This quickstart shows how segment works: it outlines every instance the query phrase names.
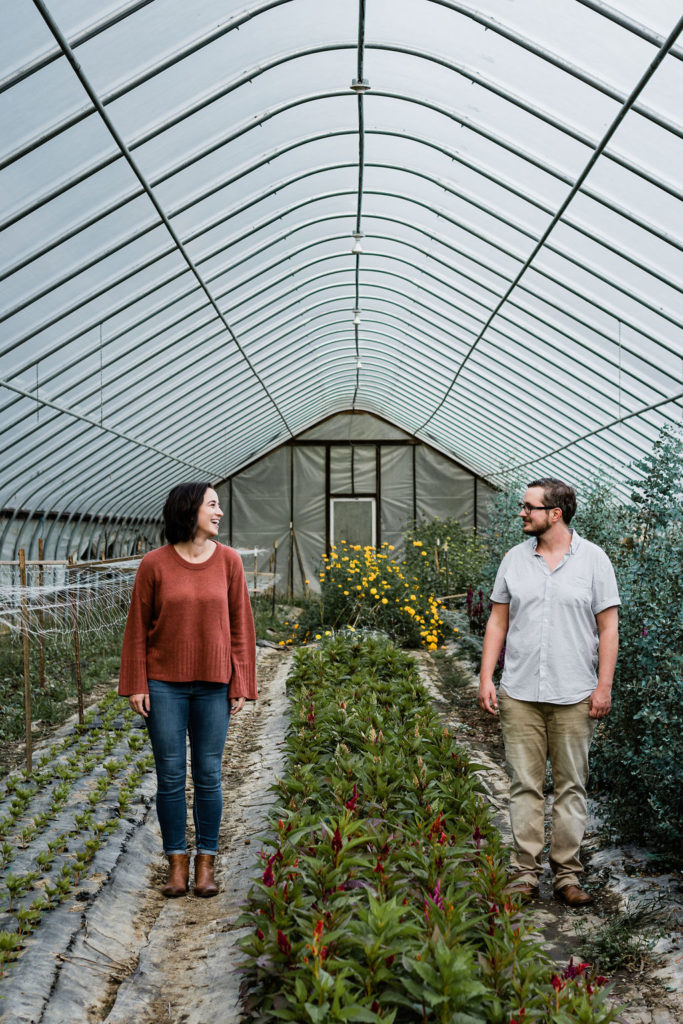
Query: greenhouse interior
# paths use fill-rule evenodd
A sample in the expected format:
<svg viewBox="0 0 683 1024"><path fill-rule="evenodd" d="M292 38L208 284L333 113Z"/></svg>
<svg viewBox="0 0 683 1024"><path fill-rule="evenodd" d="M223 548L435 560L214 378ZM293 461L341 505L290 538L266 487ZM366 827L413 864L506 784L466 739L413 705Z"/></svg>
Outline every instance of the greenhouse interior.
<svg viewBox="0 0 683 1024"><path fill-rule="evenodd" d="M0 1019L17 1022L397 1021L498 1024L631 1021L665 1024L681 1019L683 791L683 11L675 0L85 0L13 0L0 8L1 260L0 688L3 706L0 818ZM523 916L532 905L504 889L513 837L503 813L511 789L497 721L476 695L490 656L502 559L530 533L526 517L540 510L552 526L548 479L574 487L578 503L571 544L599 546L618 587L619 647L610 706L591 745L589 828L581 852L591 911L546 906L544 923ZM221 892L181 920L185 901L158 901L161 855L152 750L142 718L116 694L124 628L144 571L166 540L162 510L172 487L190 481L214 491L215 539L238 552L255 623L259 696L233 716L222 769L225 810L217 857ZM514 658L503 639L491 663L498 684ZM560 955L534 944L549 915ZM89 947L91 933L116 933L109 955ZM589 628L608 650L601 609ZM559 800L551 756L544 792ZM540 903L554 884L546 866Z"/></svg>

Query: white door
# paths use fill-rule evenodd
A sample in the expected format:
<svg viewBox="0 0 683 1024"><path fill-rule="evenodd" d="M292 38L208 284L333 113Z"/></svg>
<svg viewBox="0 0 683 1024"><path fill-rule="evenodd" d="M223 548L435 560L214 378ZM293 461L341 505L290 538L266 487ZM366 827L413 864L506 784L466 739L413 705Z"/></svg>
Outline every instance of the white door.
<svg viewBox="0 0 683 1024"><path fill-rule="evenodd" d="M348 544L359 544L363 547L376 544L376 506L374 498L331 498L330 524L331 542L336 545L345 540Z"/></svg>

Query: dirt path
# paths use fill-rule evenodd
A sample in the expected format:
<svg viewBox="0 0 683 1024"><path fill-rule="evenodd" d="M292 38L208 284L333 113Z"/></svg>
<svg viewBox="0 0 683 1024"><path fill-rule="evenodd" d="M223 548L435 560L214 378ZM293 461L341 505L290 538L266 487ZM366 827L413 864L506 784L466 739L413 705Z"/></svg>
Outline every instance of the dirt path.
<svg viewBox="0 0 683 1024"><path fill-rule="evenodd" d="M595 903L589 908L572 911L553 898L551 873L548 867L541 881L539 898L528 905L548 955L563 969L571 957L580 962L581 927L598 934L614 914L624 907L627 896L643 896L669 902L672 920L678 920L678 931L672 931L657 944L659 963L635 974L619 971L613 975L615 1001L626 1006L622 1019L627 1024L676 1024L683 1019L683 961L680 930L683 919L680 880L668 875L637 875L632 866L647 863L647 852L633 848L604 848L602 822L594 815L589 822L582 853L586 863L586 887L596 891ZM477 701L477 681L469 664L458 662L455 680L446 661L437 662L427 654L417 654L421 677L441 714L476 761L487 767L481 778L495 811L494 819L506 842L512 842L507 811L509 784L504 767L504 749L498 720L480 710ZM546 808L548 821L553 798L549 795Z"/></svg>

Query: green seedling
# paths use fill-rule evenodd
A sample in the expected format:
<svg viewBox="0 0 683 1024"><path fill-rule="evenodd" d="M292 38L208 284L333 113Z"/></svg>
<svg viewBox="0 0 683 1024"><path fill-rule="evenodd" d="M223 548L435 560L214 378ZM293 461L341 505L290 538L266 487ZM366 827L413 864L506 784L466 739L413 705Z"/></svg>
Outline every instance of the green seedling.
<svg viewBox="0 0 683 1024"><path fill-rule="evenodd" d="M104 767L110 779L113 779L120 769L121 769L122 765L121 761L117 760L113 760L108 762L105 762Z"/></svg>
<svg viewBox="0 0 683 1024"><path fill-rule="evenodd" d="M22 829L19 834L19 841L20 847L23 851L35 836L38 831L35 824L31 823Z"/></svg>
<svg viewBox="0 0 683 1024"><path fill-rule="evenodd" d="M23 935L29 934L34 930L42 915L43 910L47 908L47 902L42 898L27 907L19 908L13 912L18 924L18 934Z"/></svg>
<svg viewBox="0 0 683 1024"><path fill-rule="evenodd" d="M85 811L74 815L74 820L79 829L81 830L92 827L93 824L92 811Z"/></svg>
<svg viewBox="0 0 683 1024"><path fill-rule="evenodd" d="M36 862L41 871L44 872L49 869L54 859L54 855L48 850L42 850L36 857Z"/></svg>
<svg viewBox="0 0 683 1024"><path fill-rule="evenodd" d="M21 898L30 887L38 876L36 872L29 872L23 875L15 875L9 872L5 878L5 884L9 897L9 903L7 910L12 912L15 901Z"/></svg>
<svg viewBox="0 0 683 1024"><path fill-rule="evenodd" d="M0 846L0 867L4 870L13 859L15 855L15 849L13 845L4 840Z"/></svg>
<svg viewBox="0 0 683 1024"><path fill-rule="evenodd" d="M0 931L0 978L5 977L5 965L16 959L19 950L21 946L21 936L14 932Z"/></svg>
<svg viewBox="0 0 683 1024"><path fill-rule="evenodd" d="M63 833L57 836L52 840L48 840L48 848L53 855L56 855L66 850L68 843L68 836Z"/></svg>

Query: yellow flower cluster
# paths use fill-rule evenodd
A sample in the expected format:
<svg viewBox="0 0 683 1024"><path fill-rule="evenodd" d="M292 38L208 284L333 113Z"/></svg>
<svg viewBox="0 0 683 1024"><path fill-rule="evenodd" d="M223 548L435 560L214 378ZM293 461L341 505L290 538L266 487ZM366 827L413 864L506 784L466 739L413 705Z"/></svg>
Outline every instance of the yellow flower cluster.
<svg viewBox="0 0 683 1024"><path fill-rule="evenodd" d="M444 640L446 627L440 616L440 604L433 594L422 594L416 577L406 575L405 566L392 559L393 545L383 545L380 549L370 546L351 545L342 541L323 557L323 565L320 575L323 621L339 626L376 626L394 635L396 639L423 645L430 650L435 650Z"/></svg>

